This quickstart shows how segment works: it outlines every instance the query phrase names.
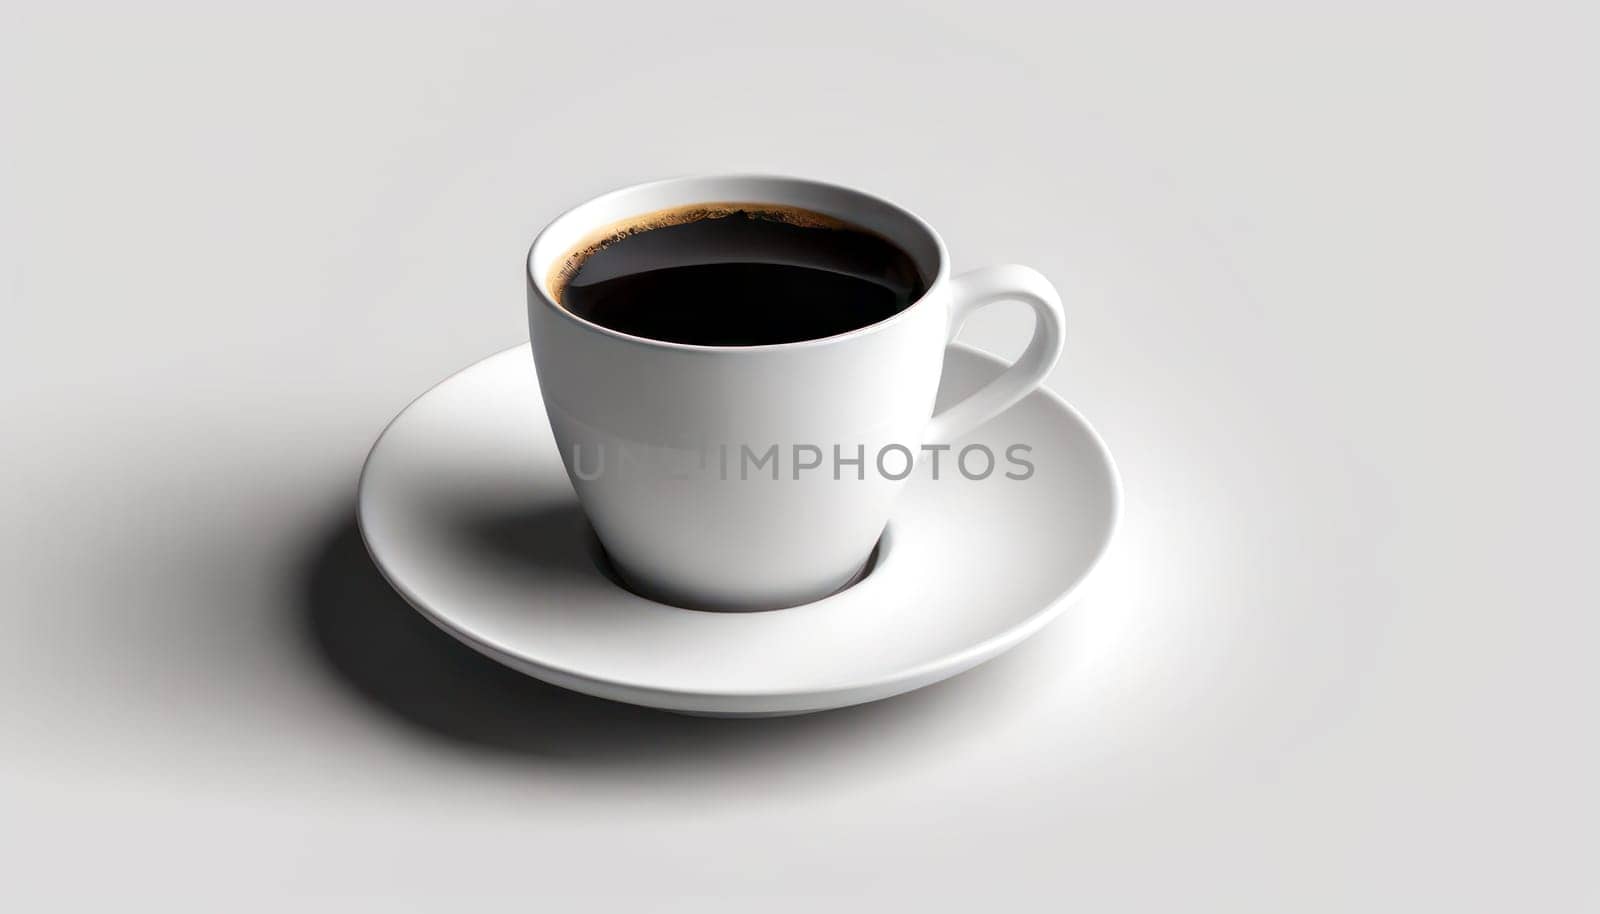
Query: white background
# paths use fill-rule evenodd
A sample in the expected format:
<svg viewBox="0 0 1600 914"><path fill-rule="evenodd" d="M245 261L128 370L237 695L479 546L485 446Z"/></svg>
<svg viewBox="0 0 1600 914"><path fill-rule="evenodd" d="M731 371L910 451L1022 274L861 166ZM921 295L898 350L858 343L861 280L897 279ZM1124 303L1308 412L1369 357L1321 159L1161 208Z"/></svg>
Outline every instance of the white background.
<svg viewBox="0 0 1600 914"><path fill-rule="evenodd" d="M283 895L391 896L372 907L441 907L463 892L552 909L804 910L859 909L1244 911L1577 910L1600 903L1596 879L1597 422L1597 31L1592 4L1040 4L516 3L4 6L0 41L0 897L21 912L100 899L172 910L283 909ZM438 378L525 337L521 257L532 234L561 209L614 186L678 173L728 170L791 172L859 185L917 210L945 233L958 267L1027 262L1057 280L1068 302L1068 352L1051 383L1102 430L1126 477L1126 523L1083 608L999 662L911 697L811 718L746 722L682 719L567 695L492 667L425 627L378 583L350 528L355 473L385 420ZM1012 356L1028 333L1022 309L985 314L963 339Z"/></svg>

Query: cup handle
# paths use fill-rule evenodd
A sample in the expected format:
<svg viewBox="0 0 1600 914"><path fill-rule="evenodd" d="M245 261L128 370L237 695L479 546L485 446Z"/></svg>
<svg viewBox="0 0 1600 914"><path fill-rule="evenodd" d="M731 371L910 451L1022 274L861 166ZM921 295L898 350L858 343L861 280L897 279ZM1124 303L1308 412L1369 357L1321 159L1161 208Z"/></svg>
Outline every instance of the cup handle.
<svg viewBox="0 0 1600 914"><path fill-rule="evenodd" d="M948 339L953 340L966 320L975 312L998 301L1013 300L1028 303L1036 314L1032 339L1016 362L984 387L931 418L925 437L925 443L948 444L1003 412L1041 384L1058 360L1064 344L1064 314L1058 292L1040 272L1022 265L998 265L973 270L953 278Z"/></svg>

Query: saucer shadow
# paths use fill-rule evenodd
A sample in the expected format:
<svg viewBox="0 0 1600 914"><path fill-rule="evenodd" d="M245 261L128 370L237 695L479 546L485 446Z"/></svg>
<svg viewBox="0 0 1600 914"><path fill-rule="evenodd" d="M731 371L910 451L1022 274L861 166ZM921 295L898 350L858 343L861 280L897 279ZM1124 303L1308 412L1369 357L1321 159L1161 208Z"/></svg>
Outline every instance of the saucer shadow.
<svg viewBox="0 0 1600 914"><path fill-rule="evenodd" d="M854 736L875 740L934 711L946 693L943 684L871 704L794 717L743 719L696 718L594 698L552 686L505 667L473 651L427 621L390 587L367 554L351 511L318 539L300 570L305 629L314 650L339 681L376 711L422 736L464 748L558 761L567 760L631 767L725 755L749 756L794 751L799 745ZM472 521L470 528L480 547L538 565L549 575L595 575L597 566L615 581L576 503L529 507ZM970 689L973 674L960 677Z"/></svg>

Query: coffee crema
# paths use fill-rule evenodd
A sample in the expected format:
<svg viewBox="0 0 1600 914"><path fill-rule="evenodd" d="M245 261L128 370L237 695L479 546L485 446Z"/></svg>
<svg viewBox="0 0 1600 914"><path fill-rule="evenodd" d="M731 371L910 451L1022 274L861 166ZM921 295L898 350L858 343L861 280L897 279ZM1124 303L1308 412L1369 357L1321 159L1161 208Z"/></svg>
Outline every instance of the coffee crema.
<svg viewBox="0 0 1600 914"><path fill-rule="evenodd" d="M675 343L732 347L768 345L827 338L872 325L906 309L926 291L926 283L909 254L880 235L826 215L795 207L756 203L706 203L673 208L622 220L578 245L557 263L547 282L558 304L574 315L607 328L638 337Z"/></svg>

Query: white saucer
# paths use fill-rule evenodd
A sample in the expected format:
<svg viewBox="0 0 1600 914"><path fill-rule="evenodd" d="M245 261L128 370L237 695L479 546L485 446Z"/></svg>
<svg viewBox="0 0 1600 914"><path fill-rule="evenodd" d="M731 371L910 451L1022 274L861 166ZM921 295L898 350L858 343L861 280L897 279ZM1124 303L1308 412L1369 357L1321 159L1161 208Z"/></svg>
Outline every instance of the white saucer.
<svg viewBox="0 0 1600 914"><path fill-rule="evenodd" d="M363 471L359 495L359 524L369 550L388 581L421 613L456 638L501 663L558 686L609 699L688 713L750 717L802 713L872 701L915 689L960 673L1020 643L1060 613L1107 549L1120 507L1119 482L1110 454L1090 425L1052 393L1037 391L942 456L937 481L926 458L897 506L870 573L856 585L816 603L771 612L717 613L672 608L635 595L613 583L579 509L548 428L527 344L494 355L441 382L406 408L380 436ZM976 389L1004 367L996 358L957 344L947 354L940 404ZM955 453L970 443L985 443L999 459L992 476L969 481L954 466ZM1032 478L1008 480L1007 447L1031 445ZM981 471L981 453L975 452L968 469Z"/></svg>

